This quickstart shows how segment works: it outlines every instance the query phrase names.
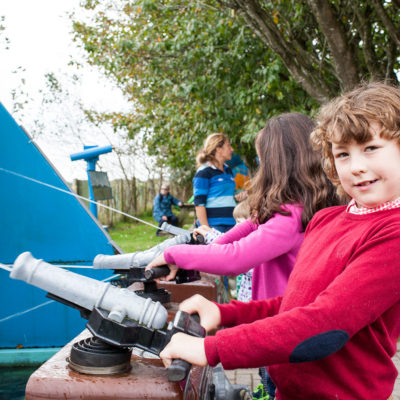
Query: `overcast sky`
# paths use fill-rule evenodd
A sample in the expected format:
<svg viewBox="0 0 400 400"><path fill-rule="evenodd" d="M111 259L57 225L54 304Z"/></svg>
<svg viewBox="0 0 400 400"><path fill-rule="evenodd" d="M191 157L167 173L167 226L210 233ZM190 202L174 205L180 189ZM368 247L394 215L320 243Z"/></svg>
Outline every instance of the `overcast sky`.
<svg viewBox="0 0 400 400"><path fill-rule="evenodd" d="M66 73L71 69L67 66L72 57L79 58L79 51L72 41L71 22L67 15L69 11L78 10L79 0L0 0L0 16L6 17L3 23L5 30L0 41L0 101L11 113L13 103L11 95L12 90L21 85L21 77L25 78L26 84L22 87L38 102L37 94L40 89L44 89L45 83L44 75L49 72ZM61 146L57 138L44 136L38 137L37 142L50 160L66 179L70 181L75 178L86 179L86 163L80 161L72 163L69 157L71 153L82 151L82 143L72 140ZM83 73L83 79L79 95L86 105L101 110L107 110L117 103L124 103L122 96L94 70L88 67ZM28 132L33 120L43 118L57 118L57 115L25 115L23 122L15 115L16 119L26 127ZM105 145L109 144L105 138L100 138L95 142L84 143L90 145ZM9 39L9 49L4 49L4 36ZM110 178L119 177L108 170ZM24 68L24 72L15 73L19 68ZM104 164L100 157L100 167ZM111 154L102 157L112 158Z"/></svg>

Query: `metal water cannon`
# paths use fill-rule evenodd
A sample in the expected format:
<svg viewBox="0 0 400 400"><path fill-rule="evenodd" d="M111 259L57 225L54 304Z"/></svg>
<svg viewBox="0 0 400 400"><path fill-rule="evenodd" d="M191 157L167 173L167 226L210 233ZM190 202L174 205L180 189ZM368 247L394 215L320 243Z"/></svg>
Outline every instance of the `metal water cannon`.
<svg viewBox="0 0 400 400"><path fill-rule="evenodd" d="M116 255L108 255L98 254L93 261L93 269L113 269L115 273L120 274L120 278L113 280L113 283L121 287L127 287L136 282L142 282L144 285L144 292L139 292L140 295L148 294L154 300L156 299L164 303L169 301L164 289L156 289L155 279L169 274L169 269L166 265L146 271L144 269L151 261L164 252L165 249L172 246L182 244L204 244L205 241L203 236L199 234L195 237L191 231L176 227L164 222L162 226L163 230L177 236L166 240L148 250ZM201 279L199 271L179 269L174 279L177 284L192 282Z"/></svg>
<svg viewBox="0 0 400 400"><path fill-rule="evenodd" d="M160 228L163 230L176 236L175 237L168 239L153 247L147 250L115 255L104 255L100 254L96 256L93 262L93 267L96 269L111 269L120 271L129 269L133 267L146 267L151 261L164 252L165 249L169 247L181 244L204 244L206 239L199 233L195 238L192 232L169 224L165 221Z"/></svg>
<svg viewBox="0 0 400 400"><path fill-rule="evenodd" d="M88 178L89 196L90 200L95 201L95 198L92 184L90 175L90 172L96 170L96 164L99 159L100 155L108 153L112 151L113 149L111 145L99 147L100 146L84 146L84 151L77 153L71 154L70 157L71 161L83 160L87 162L87 172ZM97 204L90 202L90 210L97 219Z"/></svg>
<svg viewBox="0 0 400 400"><path fill-rule="evenodd" d="M69 368L87 374L111 374L124 372L130 368L130 360L132 348L136 347L154 354L158 355L169 342L173 334L182 332L201 337L205 337L205 330L200 325L197 318L183 312L177 312L174 321L167 323L168 312L163 305L148 298L144 298L127 289L118 288L107 283L83 276L34 258L28 251L18 256L10 273L11 278L21 280L48 292L47 296L64 304L77 309L81 312L81 316L88 319L87 327L94 337L75 343L72 347L69 362ZM190 369L190 364L182 360L175 360L167 371L168 378L172 381L179 381L184 379Z"/></svg>

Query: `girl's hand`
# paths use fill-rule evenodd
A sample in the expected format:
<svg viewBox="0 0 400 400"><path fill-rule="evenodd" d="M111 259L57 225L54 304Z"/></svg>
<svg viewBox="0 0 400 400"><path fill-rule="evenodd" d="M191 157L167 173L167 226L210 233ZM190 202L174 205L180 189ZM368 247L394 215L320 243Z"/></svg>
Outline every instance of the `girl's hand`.
<svg viewBox="0 0 400 400"><path fill-rule="evenodd" d="M194 365L204 366L208 365L204 347L204 338L200 338L182 333L177 333L172 336L171 340L160 354L160 357L165 367L168 368L174 359L182 359Z"/></svg>
<svg viewBox="0 0 400 400"><path fill-rule="evenodd" d="M158 256L149 263L145 268L145 270L147 270L160 266L165 265L167 264L163 254L161 254ZM176 275L178 270L178 266L174 265L168 265L170 271L169 275L166 276L155 280L157 282L161 280L168 281L172 280L174 279Z"/></svg>
<svg viewBox="0 0 400 400"><path fill-rule="evenodd" d="M204 236L204 238L207 233L207 232L211 231L211 228L207 225L201 225L201 226L193 230L193 234L195 238L196 238L198 234L200 234Z"/></svg>
<svg viewBox="0 0 400 400"><path fill-rule="evenodd" d="M218 306L214 303L208 300L204 297L198 294L197 294L185 300L179 305L179 309L186 312L190 314L198 313L200 317L200 322L201 326L205 328L206 332L212 331L220 326L221 322L221 317L220 312Z"/></svg>

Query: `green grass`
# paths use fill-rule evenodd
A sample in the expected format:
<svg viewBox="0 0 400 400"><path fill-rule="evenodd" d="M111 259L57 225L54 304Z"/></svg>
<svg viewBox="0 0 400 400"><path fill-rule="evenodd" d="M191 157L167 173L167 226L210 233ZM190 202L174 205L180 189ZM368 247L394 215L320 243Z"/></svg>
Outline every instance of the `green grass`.
<svg viewBox="0 0 400 400"><path fill-rule="evenodd" d="M162 242L171 236L170 235L158 237L155 237L156 229L143 223L134 221L130 222L121 222L109 229L109 233L112 239L121 247L124 252L128 253L146 250ZM158 225L151 216L145 215L138 218L151 223L154 225ZM182 228L188 229L191 224L185 224Z"/></svg>
<svg viewBox="0 0 400 400"><path fill-rule="evenodd" d="M159 237L155 236L156 229L143 223L129 222L119 222L114 227L109 229L110 236L122 249L124 252L129 253L148 249L156 245L165 240L165 236ZM154 221L147 221L152 223Z"/></svg>

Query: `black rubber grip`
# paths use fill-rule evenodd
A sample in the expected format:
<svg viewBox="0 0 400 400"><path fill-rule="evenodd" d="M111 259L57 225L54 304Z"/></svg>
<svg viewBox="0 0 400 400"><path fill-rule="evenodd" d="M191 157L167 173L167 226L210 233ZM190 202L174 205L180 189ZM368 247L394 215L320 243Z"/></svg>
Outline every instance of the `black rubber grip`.
<svg viewBox="0 0 400 400"><path fill-rule="evenodd" d="M144 275L147 280L150 280L169 275L170 271L169 267L166 265L163 266L155 267L151 269L147 270L144 271Z"/></svg>
<svg viewBox="0 0 400 400"><path fill-rule="evenodd" d="M196 322L196 323L200 324L200 317L198 313L197 312L195 313L190 314L190 318Z"/></svg>
<svg viewBox="0 0 400 400"><path fill-rule="evenodd" d="M169 381L174 382L178 382L184 380L187 376L189 372L191 367L190 363L184 360L179 359L175 359L167 370L167 376Z"/></svg>
<svg viewBox="0 0 400 400"><path fill-rule="evenodd" d="M197 234L196 237L196 239L195 239L198 244L203 244L205 243L205 239L203 235L199 234Z"/></svg>

